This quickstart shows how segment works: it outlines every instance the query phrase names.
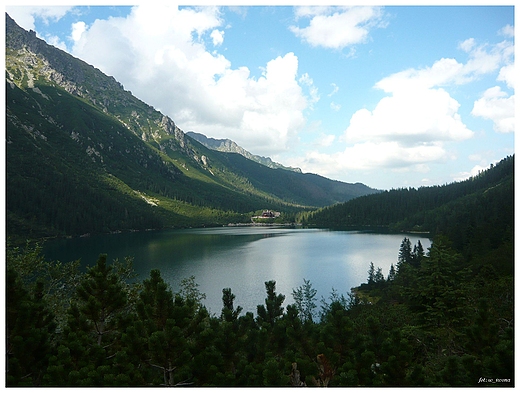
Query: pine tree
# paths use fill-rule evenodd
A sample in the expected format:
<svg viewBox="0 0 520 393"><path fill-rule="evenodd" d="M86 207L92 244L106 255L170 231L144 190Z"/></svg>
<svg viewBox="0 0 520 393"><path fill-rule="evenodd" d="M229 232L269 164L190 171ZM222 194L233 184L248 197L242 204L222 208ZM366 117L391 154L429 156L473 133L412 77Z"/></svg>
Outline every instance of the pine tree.
<svg viewBox="0 0 520 393"><path fill-rule="evenodd" d="M374 283L375 277L375 268L373 262L370 262L370 266L368 272L368 276L367 283L370 285Z"/></svg>
<svg viewBox="0 0 520 393"><path fill-rule="evenodd" d="M242 310L242 306L237 306L236 310L234 306L235 295L232 293L231 288L225 288L222 290L223 294L222 300L223 302L223 308L221 314L221 319L222 319L228 322L232 322L237 320L239 315Z"/></svg>
<svg viewBox="0 0 520 393"><path fill-rule="evenodd" d="M115 335L118 329L119 318L127 303L127 296L124 290L121 282L119 276L112 272L112 267L107 265L107 254L101 254L95 266L88 269L85 277L80 283L77 289L78 297L80 301L79 306L79 310L88 320L97 345L108 344L113 340L105 337Z"/></svg>
<svg viewBox="0 0 520 393"><path fill-rule="evenodd" d="M164 329L153 332L148 339L150 355L149 362L150 366L159 370L162 374L161 386L175 386L188 380L191 376L189 372L187 365L192 356L188 343L180 327L175 325L175 319L167 319Z"/></svg>
<svg viewBox="0 0 520 393"><path fill-rule="evenodd" d="M393 264L391 264L389 271L388 278L387 276L387 281L392 281L394 280L396 276L396 272Z"/></svg>
<svg viewBox="0 0 520 393"><path fill-rule="evenodd" d="M317 290L313 288L310 280L304 279L304 284L296 289L293 289L292 293L295 303L296 308L300 317L302 321L307 322L312 322L314 319L316 313L315 310L317 307L316 302L316 298Z"/></svg>
<svg viewBox="0 0 520 393"><path fill-rule="evenodd" d="M52 354L52 340L56 326L53 315L49 310L43 297L43 283L37 280L30 292L24 286L14 270L8 269L7 273L6 332L6 386L41 386L48 365L49 359Z"/></svg>
<svg viewBox="0 0 520 393"><path fill-rule="evenodd" d="M337 301L333 301L330 305L328 310L323 316L320 326L320 340L324 343L325 347L333 353L328 354L335 367L339 367L352 360L354 350L353 350L356 332L354 330L354 326L348 312L343 304Z"/></svg>
<svg viewBox="0 0 520 393"><path fill-rule="evenodd" d="M375 283L379 283L384 282L384 276L381 267L378 267L374 276L374 281Z"/></svg>
<svg viewBox="0 0 520 393"><path fill-rule="evenodd" d="M235 310L234 303L235 295L232 293L231 288L223 288L223 306L215 340L215 345L223 360L224 364L224 373L221 378L223 383L227 385L234 385L237 372L237 365L239 361L239 354L241 347L241 339L239 331L239 324L238 315L242 312L242 307L238 306Z"/></svg>
<svg viewBox="0 0 520 393"><path fill-rule="evenodd" d="M121 363L126 361L123 345L122 336L129 323L130 318L127 297L127 286L122 281L122 277L110 266L106 262L106 255L102 254L98 259L96 265L88 268L78 285L76 295L72 300L67 315L67 322L63 329L61 344L58 349L62 356L54 360L49 375L49 382L54 378L66 379L66 385L75 386L113 386L130 380L123 375L129 372L128 367L121 367Z"/></svg>
<svg viewBox="0 0 520 393"><path fill-rule="evenodd" d="M423 247L419 239L416 245L414 245L414 246L411 258L411 265L417 268L421 266L421 262L425 254Z"/></svg>
<svg viewBox="0 0 520 393"><path fill-rule="evenodd" d="M21 284L28 288L39 279L43 286L42 293L43 299L54 315L59 328L62 328L66 321L66 316L71 297L75 294L78 283L82 274L79 272L80 260L64 263L57 261L49 261L45 260L42 254L42 247L39 243L31 244L28 241L23 248L15 247L11 247L8 240L6 251L6 261L9 268L16 272Z"/></svg>
<svg viewBox="0 0 520 393"><path fill-rule="evenodd" d="M412 252L411 243L409 239L405 237L402 242L400 246L398 257L397 267L397 271L400 272L402 266L406 264L410 264L412 260Z"/></svg>
<svg viewBox="0 0 520 393"><path fill-rule="evenodd" d="M258 305L257 310L258 318L260 322L265 322L272 326L273 326L276 320L280 318L283 314L284 309L282 305L285 299L285 296L281 294L276 294L275 289L277 283L273 280L265 282L266 291L267 293L267 297L265 300L265 305Z"/></svg>
<svg viewBox="0 0 520 393"><path fill-rule="evenodd" d="M381 372L383 373L382 380L384 386L406 386L408 383L407 376L408 368L411 363L412 348L407 339L402 336L401 329L397 328L391 331L389 336L382 344L382 356L384 359L381 364Z"/></svg>
<svg viewBox="0 0 520 393"><path fill-rule="evenodd" d="M140 319L145 325L149 335L158 330L163 330L166 325L166 321L174 317L174 305L172 292L162 278L159 270L154 269L150 273L150 278L143 281L143 289L140 293L140 298L137 304L137 312Z"/></svg>
<svg viewBox="0 0 520 393"><path fill-rule="evenodd" d="M465 294L463 284L468 272L460 267L461 256L450 248L446 239L438 236L434 241L427 257L425 257L417 278L417 286L409 289L413 307L418 311L421 318L426 325L435 327L461 325L465 317L464 306Z"/></svg>

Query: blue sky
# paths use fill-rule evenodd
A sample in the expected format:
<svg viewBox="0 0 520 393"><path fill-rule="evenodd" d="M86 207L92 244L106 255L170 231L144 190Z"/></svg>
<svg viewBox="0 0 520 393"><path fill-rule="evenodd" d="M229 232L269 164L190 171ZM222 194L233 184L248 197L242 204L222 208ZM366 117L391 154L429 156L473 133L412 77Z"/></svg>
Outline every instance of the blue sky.
<svg viewBox="0 0 520 393"><path fill-rule="evenodd" d="M6 10L23 28L35 30L39 37L113 76L135 95L172 118L182 130L202 133L210 137L232 139L252 153L267 156L283 164L345 182L360 182L379 189L436 185L463 179L514 152L514 6L402 6L330 7L282 6L182 7L149 1L134 7L110 6L6 6Z"/></svg>

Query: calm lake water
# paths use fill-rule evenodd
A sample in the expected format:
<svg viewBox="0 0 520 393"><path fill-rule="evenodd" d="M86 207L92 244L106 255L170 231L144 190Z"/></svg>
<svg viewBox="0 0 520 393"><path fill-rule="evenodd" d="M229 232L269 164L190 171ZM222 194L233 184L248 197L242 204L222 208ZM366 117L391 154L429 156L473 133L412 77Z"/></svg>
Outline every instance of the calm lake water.
<svg viewBox="0 0 520 393"><path fill-rule="evenodd" d="M194 275L200 291L206 294L205 304L211 312L219 315L222 307L222 289L229 287L236 296L235 305L243 306L244 312L250 311L256 314L256 306L263 303L266 296L264 281L276 280L276 292L286 295L284 306L293 303L292 290L302 285L304 279L310 280L317 293L318 301L322 298L328 299L333 289L344 296L354 287L366 282L370 263L382 268L386 278L391 264L396 264L400 244L406 235L414 245L420 240L425 250L431 245L430 239L421 236L404 234L381 234L365 232L267 227L224 227L220 228L155 231L93 236L86 238L48 241L43 250L46 259L65 262L81 259L83 266L94 265L100 253L107 253L109 261L127 256L134 256L134 269L139 275L139 281L149 277L151 269L159 269L164 280L170 284L173 291L178 291L181 279Z"/></svg>

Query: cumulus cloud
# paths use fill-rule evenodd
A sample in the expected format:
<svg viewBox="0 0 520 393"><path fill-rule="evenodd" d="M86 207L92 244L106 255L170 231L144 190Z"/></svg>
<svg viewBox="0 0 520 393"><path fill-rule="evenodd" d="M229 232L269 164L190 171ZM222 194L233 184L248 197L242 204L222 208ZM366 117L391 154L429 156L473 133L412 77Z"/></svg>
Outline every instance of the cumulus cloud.
<svg viewBox="0 0 520 393"><path fill-rule="evenodd" d="M369 141L349 146L343 151L332 154L327 154L316 151L309 151L301 161L292 163L298 165L303 171L310 172L319 173L325 176L329 176L333 177L345 171L352 171L375 170L384 168L388 168L394 171L411 170L422 172L427 172L429 163L449 158L446 152L440 143L425 144L408 147L403 146L398 143L393 141L381 142L374 142Z"/></svg>
<svg viewBox="0 0 520 393"><path fill-rule="evenodd" d="M509 65L502 67L497 78L497 81L501 81L505 82L508 87L512 89L514 89L515 83L515 69L514 64L509 64Z"/></svg>
<svg viewBox="0 0 520 393"><path fill-rule="evenodd" d="M499 34L504 36L510 38L514 37L514 27L508 24L509 25L504 26L499 32Z"/></svg>
<svg viewBox="0 0 520 393"><path fill-rule="evenodd" d="M216 29L212 31L210 35L213 40L213 45L215 46L219 46L223 43L224 39L224 31L221 31Z"/></svg>
<svg viewBox="0 0 520 393"><path fill-rule="evenodd" d="M515 94L510 95L499 86L495 86L486 90L479 99L474 102L474 106L471 114L477 117L481 117L492 121L494 130L499 133L512 133L515 129ZM514 90L515 82L515 76L513 59L514 49L512 42L504 41L491 49L491 55L485 54L478 57L487 59L487 66L489 70L500 69L496 81L505 82L507 87ZM512 27L508 25L499 32L508 37L512 36ZM499 67L502 63L507 63L500 68Z"/></svg>
<svg viewBox="0 0 520 393"><path fill-rule="evenodd" d="M468 54L467 62L462 63L454 59L444 58L434 62L430 67L412 68L392 74L378 81L373 87L387 94L372 109L364 108L358 110L353 114L341 140L346 144L344 150L331 155L315 151L308 153L304 159L296 164L303 169L330 175L352 170L365 170L383 168L397 171L408 170L427 172L430 165L455 158L446 146L450 143L463 141L473 137L474 132L467 127L459 114L460 103L450 95L449 88L476 80L481 76L495 72L499 73L498 79L506 82L509 87L514 86L512 60L514 45L506 40L496 45L479 45L473 38L460 43L459 48ZM496 132L512 132L514 128L514 95L510 96L498 86L487 90L475 104L471 114L493 120Z"/></svg>
<svg viewBox="0 0 520 393"><path fill-rule="evenodd" d="M81 22L73 23L72 28L71 37L74 42L76 42L80 40L82 35L86 30L87 28L85 22L79 21Z"/></svg>
<svg viewBox="0 0 520 393"><path fill-rule="evenodd" d="M298 19L307 18L311 18L307 27L290 26L290 31L312 46L317 47L322 47L334 49L342 49L349 46L366 42L372 28L384 26L383 20L383 13L381 7L300 7L296 9L295 14Z"/></svg>
<svg viewBox="0 0 520 393"><path fill-rule="evenodd" d="M416 91L420 89L429 89L435 86L440 86L455 82L460 82L465 79L463 70L464 65L453 59L444 58L437 61L430 67L418 69L412 68L396 73L384 78L375 84L375 88L382 90L387 93L411 91Z"/></svg>
<svg viewBox="0 0 520 393"><path fill-rule="evenodd" d="M486 90L481 98L475 101L473 109L471 113L475 116L485 118L493 121L495 131L501 133L507 133L514 132L515 128L515 112L514 95L510 96L498 86Z"/></svg>
<svg viewBox="0 0 520 393"><path fill-rule="evenodd" d="M492 73L499 69L502 64L511 62L514 55L514 45L512 41L504 41L493 46L486 45L474 46L468 51L469 59L463 68L460 76L463 83L476 79L482 75Z"/></svg>
<svg viewBox="0 0 520 393"><path fill-rule="evenodd" d="M419 88L415 90L395 91L393 95L382 99L373 111L365 109L358 110L352 117L345 133L345 141L354 143L366 140L386 142L390 140L409 145L413 144L417 141L424 142L458 140L464 140L472 137L473 133L465 126L457 112L460 104L442 89L423 89Z"/></svg>
<svg viewBox="0 0 520 393"><path fill-rule="evenodd" d="M136 96L170 116L185 131L193 130L217 138L229 138L258 154L274 154L285 150L305 123L304 110L309 109L319 96L310 76L298 74L298 57L292 52L267 62L260 77L252 77L249 69L245 67L233 68L231 62L222 55L207 48L222 45L224 37L219 9L214 7L188 8L154 4L135 7L127 17L98 20L84 30L74 46L73 54L93 64L109 75L117 75L117 79Z"/></svg>
<svg viewBox="0 0 520 393"><path fill-rule="evenodd" d="M53 46L60 49L64 51L67 51L67 45L58 37L54 35L46 35L45 38L46 42Z"/></svg>
<svg viewBox="0 0 520 393"><path fill-rule="evenodd" d="M457 173L453 177L455 181L462 181L467 179L478 175L482 172L490 168L490 165L494 165L498 163L501 159L490 158L495 154L493 153L485 155L488 157L481 157L478 155L471 155L468 159L475 161L479 161L480 163L473 166L471 170Z"/></svg>
<svg viewBox="0 0 520 393"><path fill-rule="evenodd" d="M387 168L399 168L431 162L446 158L446 153L439 142L425 143L416 144L413 146L404 146L395 141L375 142L368 141L362 143L349 146L342 155L345 165L351 169L369 169L386 167Z"/></svg>
<svg viewBox="0 0 520 393"><path fill-rule="evenodd" d="M477 79L483 75L497 71L505 64L511 63L514 53L514 47L513 43L509 41L505 41L490 47L486 45L477 45L474 39L468 39L459 45L459 48L468 54L468 59L466 63L461 63L452 58L443 58L437 61L430 67L425 67L420 69L412 68L391 75L376 83L375 87L389 93L399 90L402 91L409 88L416 89L420 87L427 89L437 86L466 84Z"/></svg>

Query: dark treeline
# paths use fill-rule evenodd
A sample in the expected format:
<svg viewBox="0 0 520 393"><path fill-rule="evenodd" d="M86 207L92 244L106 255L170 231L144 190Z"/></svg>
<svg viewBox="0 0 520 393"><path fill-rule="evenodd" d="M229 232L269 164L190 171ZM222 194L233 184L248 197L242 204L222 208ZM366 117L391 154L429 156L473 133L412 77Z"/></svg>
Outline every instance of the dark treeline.
<svg viewBox="0 0 520 393"><path fill-rule="evenodd" d="M105 254L85 273L79 272L79 262L63 263L43 260L40 246L7 247L6 329L7 361L6 380L8 386L514 386L513 343L513 279L514 237L513 160L512 156L467 182L430 189L392 191L380 195L414 195L421 192L437 201L434 208L421 213L413 199L400 198L410 212L399 219L403 222L421 214L435 223L433 243L426 251L420 243L413 245L405 236L396 261L385 278L376 261L370 262L366 282L345 295L332 291L329 298L318 300L311 281L306 280L290 294L277 294L275 281L266 282L266 298L255 314L242 312L230 288L223 289L221 314L211 315L203 305L204 295L199 291L194 277L182 280L179 293L173 293L156 269L142 282L136 281L131 259L109 263ZM377 200L389 210L396 201L388 202L377 195L358 199L368 201ZM434 196L447 192L451 197Z"/></svg>
<svg viewBox="0 0 520 393"><path fill-rule="evenodd" d="M443 233L453 240L458 250L477 247L486 236L496 245L503 240L492 236L495 228L509 228L509 234L513 228L514 156L510 156L477 175L467 180L440 186L400 189L396 189L362 197L340 204L334 205L311 213L303 214L303 224L340 228L360 226L386 227L395 231L422 231L429 232L433 235Z"/></svg>
<svg viewBox="0 0 520 393"><path fill-rule="evenodd" d="M386 278L371 264L366 283L345 296L332 290L330 297L319 302L311 282L307 280L292 292L293 301L277 293L275 281L266 282L266 302L258 306L256 316L236 305L231 288L223 288L221 315L210 315L202 302L206 296L199 291L194 277L182 280L179 293L173 293L156 269L142 282L135 282L131 259L109 263L105 254L85 273L78 273L79 262L65 264L43 260L39 247L7 248L7 386L498 386L513 386L513 307L512 246L506 243L470 262L454 249L446 237L437 237L427 251L419 243L413 247L407 237L402 241L398 259Z"/></svg>

